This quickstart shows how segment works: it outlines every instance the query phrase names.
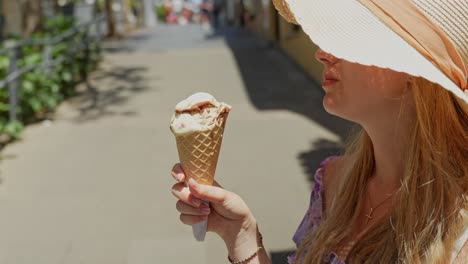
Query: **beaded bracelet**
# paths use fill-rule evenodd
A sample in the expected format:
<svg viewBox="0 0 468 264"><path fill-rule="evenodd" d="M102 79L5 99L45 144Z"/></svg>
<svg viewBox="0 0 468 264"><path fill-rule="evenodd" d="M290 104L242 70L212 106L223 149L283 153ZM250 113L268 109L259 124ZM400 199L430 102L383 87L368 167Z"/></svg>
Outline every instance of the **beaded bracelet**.
<svg viewBox="0 0 468 264"><path fill-rule="evenodd" d="M254 258L258 255L258 253L262 248L263 250L263 238L260 232L259 233L257 228L257 232L259 237L259 246L258 246L256 251L251 255L245 259L240 261L233 261L228 255L228 261L232 264L242 264L246 263Z"/></svg>

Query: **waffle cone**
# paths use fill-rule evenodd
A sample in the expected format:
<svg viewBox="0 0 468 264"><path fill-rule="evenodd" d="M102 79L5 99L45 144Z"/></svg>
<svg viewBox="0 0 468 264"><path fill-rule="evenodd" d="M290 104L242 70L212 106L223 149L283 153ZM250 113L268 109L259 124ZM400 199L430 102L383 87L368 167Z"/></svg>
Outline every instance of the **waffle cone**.
<svg viewBox="0 0 468 264"><path fill-rule="evenodd" d="M179 135L176 135L176 141L180 163L186 175L187 182L191 177L200 184L209 185L213 183L219 155L226 121L229 112L224 112L219 118L212 128L208 130Z"/></svg>

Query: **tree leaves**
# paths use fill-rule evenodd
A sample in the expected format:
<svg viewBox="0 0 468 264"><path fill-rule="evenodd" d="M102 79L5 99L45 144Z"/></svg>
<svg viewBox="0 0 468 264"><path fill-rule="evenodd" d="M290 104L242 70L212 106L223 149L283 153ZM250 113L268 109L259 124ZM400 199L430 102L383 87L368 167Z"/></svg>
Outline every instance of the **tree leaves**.
<svg viewBox="0 0 468 264"><path fill-rule="evenodd" d="M68 96L72 95L74 84L81 78L80 74L82 70L89 71L95 68L100 57L99 50L99 45L94 43L89 45L91 49L89 54L90 56L88 60L84 59L84 52L70 50L83 42L85 37L82 33L77 35L62 42L58 43L52 47L51 59L55 60L63 58L63 62L47 71L42 66L21 76L19 88L18 92L19 96L19 103L17 107L17 112L23 121L28 122L44 118L46 113L54 111L57 106ZM16 139L19 137L25 125L20 121L9 121L9 111L10 109L8 87L4 87L0 89L0 134L7 134ZM75 26L75 20L63 16L59 16L45 22L45 31L34 34L34 37L52 37L65 32ZM18 61L18 68L36 66L44 62L44 46L25 46L21 48L21 55ZM0 55L0 80L5 78L8 73L9 65L9 54L4 55Z"/></svg>

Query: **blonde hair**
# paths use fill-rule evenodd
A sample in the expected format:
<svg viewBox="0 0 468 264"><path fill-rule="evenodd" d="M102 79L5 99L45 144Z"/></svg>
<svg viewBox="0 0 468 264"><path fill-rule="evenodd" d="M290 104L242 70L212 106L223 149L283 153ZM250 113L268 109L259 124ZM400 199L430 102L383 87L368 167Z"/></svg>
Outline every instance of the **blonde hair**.
<svg viewBox="0 0 468 264"><path fill-rule="evenodd" d="M457 101L451 93L437 85L421 78L412 77L408 80L413 93L416 112L416 120L409 136L410 143L403 156L406 160L404 174L401 179L402 186L393 211L370 229L354 245L345 260L349 263L448 263L454 242L468 224L467 206L468 196L468 115L463 108L461 101ZM306 264L322 263L325 256L336 250L339 243L350 234L349 227L357 218L362 206L367 180L374 168L374 154L371 140L366 132L361 129L350 141L345 153L348 167L340 169L343 176L329 210L323 217L321 225L307 236L297 251L296 264L301 260Z"/></svg>

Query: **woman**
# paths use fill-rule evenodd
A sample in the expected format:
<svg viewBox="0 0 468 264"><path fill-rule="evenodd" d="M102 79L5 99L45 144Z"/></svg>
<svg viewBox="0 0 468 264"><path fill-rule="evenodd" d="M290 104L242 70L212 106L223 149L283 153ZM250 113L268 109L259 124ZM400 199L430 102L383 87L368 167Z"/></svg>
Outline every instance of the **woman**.
<svg viewBox="0 0 468 264"><path fill-rule="evenodd" d="M466 263L468 214L468 94L467 78L468 50L466 46L467 32L459 27L467 27L466 15L468 7L455 1L374 1L315 0L282 2L275 3L281 14L293 23L299 22L314 42L334 54L318 49L314 57L324 64L324 107L328 113L339 116L359 124L361 128L351 139L343 156L327 158L317 170L309 209L294 236L298 249L288 260L293 263ZM188 188L184 187L185 174L177 163L171 173L178 182L171 191L179 200L176 205L183 223L192 225L208 218L208 230L216 233L225 241L230 263L270 263L267 253L262 244L255 217L239 196L220 187L199 185L192 180L188 180ZM211 208L201 204L201 200L211 201ZM457 19L465 23L449 24Z"/></svg>

